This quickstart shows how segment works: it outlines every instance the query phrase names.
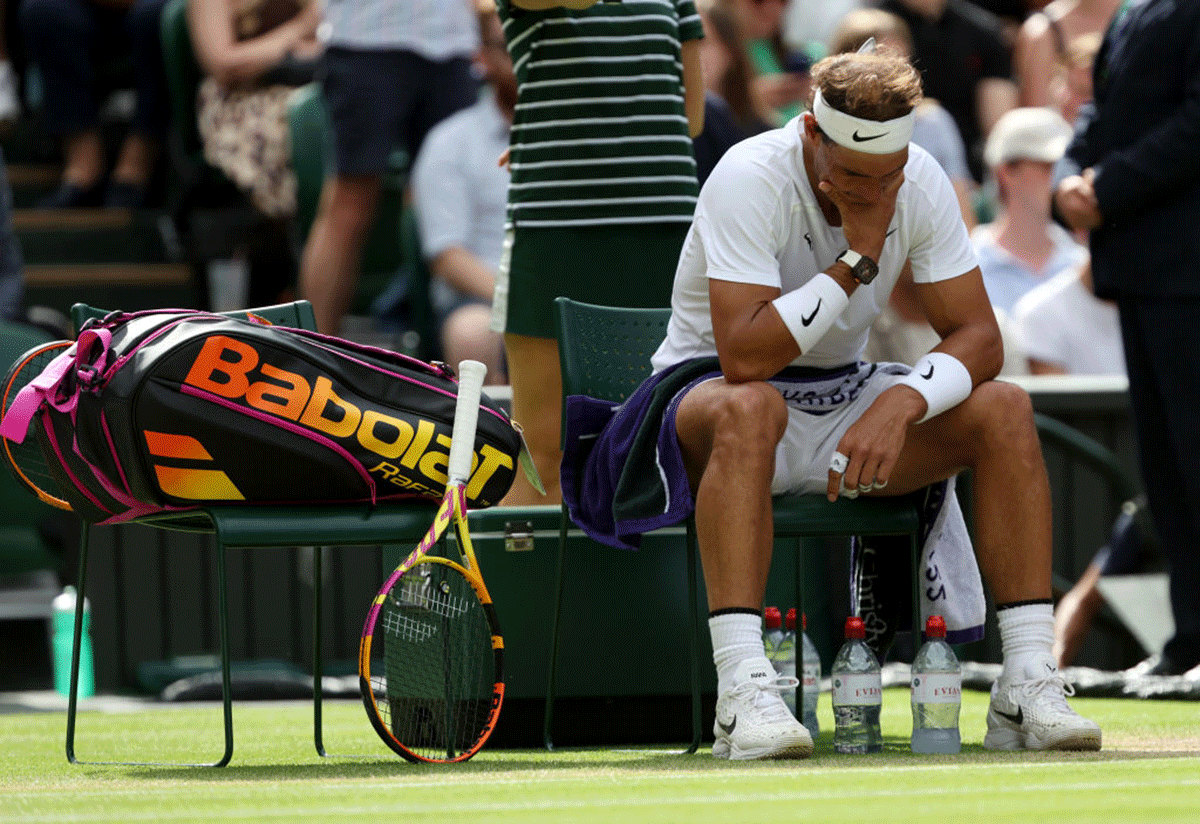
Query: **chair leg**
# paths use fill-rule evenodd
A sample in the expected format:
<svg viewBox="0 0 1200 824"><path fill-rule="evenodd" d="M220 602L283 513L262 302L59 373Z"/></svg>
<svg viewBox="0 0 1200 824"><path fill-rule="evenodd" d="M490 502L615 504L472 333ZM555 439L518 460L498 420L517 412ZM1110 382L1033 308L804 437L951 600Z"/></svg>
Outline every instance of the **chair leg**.
<svg viewBox="0 0 1200 824"><path fill-rule="evenodd" d="M804 707L803 682L802 672L803 664L802 658L803 648L801 637L804 615L804 573L805 555L803 538L797 537L794 544L795 550L795 604L796 614L795 649L797 668L801 675L800 682L795 689L795 707L800 708Z"/></svg>
<svg viewBox="0 0 1200 824"><path fill-rule="evenodd" d="M69 685L66 738L66 756L69 763L78 763L74 748L75 732L78 698L78 688L82 634L82 622L86 593L86 578L89 532L88 524L83 521L80 532L78 573L76 585L77 589L71 667Z"/></svg>
<svg viewBox="0 0 1200 824"><path fill-rule="evenodd" d="M223 704L223 717L225 746L222 758L211 766L224 767L230 762L233 751L233 732L230 663L230 651L227 586L226 575L226 548L218 533L216 539L219 616L219 626L221 653Z"/></svg>
<svg viewBox="0 0 1200 824"><path fill-rule="evenodd" d="M319 757L329 757L323 743L323 709L322 705L323 693L322 681L323 673L322 637L323 546L313 546L313 680L314 744Z"/></svg>
<svg viewBox="0 0 1200 824"><path fill-rule="evenodd" d="M925 573L921 567L921 546L917 532L909 533L913 587L912 600L912 612L913 646L914 650L919 648L922 642L924 628L921 622L922 579Z"/></svg>
<svg viewBox="0 0 1200 824"><path fill-rule="evenodd" d="M687 558L688 596L689 600L688 627L691 656L691 679L692 741L684 754L695 754L701 743L703 728L701 700L701 669L699 633L700 615L698 600L697 571L697 560L698 549L694 519L688 518L687 523L685 551Z"/></svg>
<svg viewBox="0 0 1200 824"><path fill-rule="evenodd" d="M543 738L545 749L553 751L552 729L555 694L558 645L562 607L562 598L565 576L565 558L569 520L568 511L564 503L561 514L555 594L548 661L548 672L544 711Z"/></svg>

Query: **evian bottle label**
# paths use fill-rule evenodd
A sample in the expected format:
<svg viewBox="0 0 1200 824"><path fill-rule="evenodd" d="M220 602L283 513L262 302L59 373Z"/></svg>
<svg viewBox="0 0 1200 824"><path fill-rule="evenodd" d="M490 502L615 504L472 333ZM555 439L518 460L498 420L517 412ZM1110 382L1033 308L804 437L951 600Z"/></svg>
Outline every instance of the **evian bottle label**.
<svg viewBox="0 0 1200 824"><path fill-rule="evenodd" d="M912 702L922 704L961 703L961 675L956 673L926 673L912 675Z"/></svg>
<svg viewBox="0 0 1200 824"><path fill-rule="evenodd" d="M832 678L832 699L834 705L878 705L882 703L882 686L880 673L866 673L834 674Z"/></svg>

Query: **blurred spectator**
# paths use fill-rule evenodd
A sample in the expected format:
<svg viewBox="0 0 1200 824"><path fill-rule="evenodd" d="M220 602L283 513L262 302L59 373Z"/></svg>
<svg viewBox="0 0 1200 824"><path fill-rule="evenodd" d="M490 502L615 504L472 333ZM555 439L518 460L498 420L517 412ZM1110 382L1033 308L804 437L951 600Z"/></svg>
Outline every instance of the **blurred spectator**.
<svg viewBox="0 0 1200 824"><path fill-rule="evenodd" d="M506 504L557 503L559 499L560 431L562 392L552 300L557 296L610 306L669 307L674 272L691 222L698 192L691 139L703 130L704 93L699 51L703 28L692 1L591 3L586 0L500 0L498 5L518 78L518 99L511 136L508 241L494 296L493 328L504 332L512 396L512 416L520 425L548 495L540 497L519 472Z"/></svg>
<svg viewBox="0 0 1200 824"><path fill-rule="evenodd" d="M0 148L0 319L15 320L21 317L24 293L23 262L19 241L13 228L11 216L12 206L12 193L7 176L7 168L3 151Z"/></svg>
<svg viewBox="0 0 1200 824"><path fill-rule="evenodd" d="M489 330L492 297L503 246L509 172L496 162L508 147L510 129L517 96L516 81L499 18L494 10L479 15L482 43L477 62L489 87L475 104L447 118L430 130L414 165L412 180L413 207L417 216L422 252L432 273L431 300L437 320L443 358L453 365L468 357L488 365L487 381L492 384L507 384L501 336Z"/></svg>
<svg viewBox="0 0 1200 824"><path fill-rule="evenodd" d="M1014 47L1014 72L1018 81L1021 106L1049 106L1060 107L1066 93L1067 75L1073 65L1078 65L1079 57L1071 55L1071 46L1078 37L1091 34L1100 37L1124 0L1053 0L1042 9L1029 15L1019 29ZM1063 112L1067 120L1073 122L1073 115ZM1085 64L1090 70L1091 59Z"/></svg>
<svg viewBox="0 0 1200 824"><path fill-rule="evenodd" d="M1071 136L1071 128L1056 112L1047 108L1020 108L1003 115L986 142L985 158L996 185L999 213L993 222L978 226L971 235L989 297L994 305L1010 314L1018 298L1040 283L1063 271L1077 269L1087 257L1087 250L1051 219L1051 203L1054 186L1054 165L1060 159Z"/></svg>
<svg viewBox="0 0 1200 824"><path fill-rule="evenodd" d="M909 27L913 43L912 62L921 71L925 96L936 99L954 118L967 151L969 167L977 183L983 181L982 144L1001 115L1016 105L1017 89L1012 77L1011 52L1001 21L994 15L964 0L879 0L880 7L901 17Z"/></svg>
<svg viewBox="0 0 1200 824"><path fill-rule="evenodd" d="M135 209L145 203L147 188L163 143L168 120L160 28L161 11L167 0L21 0L21 25L31 60L40 72L42 95L42 119L47 132L62 140L64 170L60 187L37 205L42 208L114 207ZM106 89L102 85L102 66L131 56L137 107L110 176L107 172L106 148L100 126L100 111Z"/></svg>
<svg viewBox="0 0 1200 824"><path fill-rule="evenodd" d="M727 0L703 0L697 6L706 33L700 47L700 59L706 92L704 129L693 141L698 179L701 186L726 149L743 139L772 127L771 116L759 99L753 84L756 73L750 63L738 13Z"/></svg>
<svg viewBox="0 0 1200 824"><path fill-rule="evenodd" d="M293 216L296 204L296 181L291 166L287 120L288 100L294 88L311 80L314 61L319 51L316 34L321 18L321 0L188 0L188 25L197 59L206 76L198 90L198 124L206 159L246 192L254 204L265 216L283 219Z"/></svg>
<svg viewBox="0 0 1200 824"><path fill-rule="evenodd" d="M1088 33L1074 37L1068 46L1066 67L1063 86L1057 102L1059 110L1068 123L1074 123L1082 106L1091 101L1093 92L1092 75L1093 64L1103 36L1099 33Z"/></svg>
<svg viewBox="0 0 1200 824"><path fill-rule="evenodd" d="M471 57L478 50L479 36L473 0L327 0L326 16L330 31L321 71L323 92L333 133L334 162L324 184L319 210L303 253L301 268L301 292L312 303L319 330L336 335L355 294L364 242L373 221L390 155L398 145L414 159L428 131L445 117L474 103L479 86L471 71Z"/></svg>
<svg viewBox="0 0 1200 824"><path fill-rule="evenodd" d="M1090 260L1076 269L1062 272L1030 290L1017 301L1012 314L1020 344L1027 358L1031 374L1126 374L1117 307L1114 302L1097 298L1093 290Z"/></svg>
<svg viewBox="0 0 1200 824"><path fill-rule="evenodd" d="M813 62L828 54L828 45L839 25L849 13L864 6L864 0L790 0L785 14L783 30L785 42L793 49L806 53Z"/></svg>
<svg viewBox="0 0 1200 824"><path fill-rule="evenodd" d="M20 116L21 112L19 89L19 78L14 68L8 52L7 30L7 1L0 6L0 127L11 124Z"/></svg>
<svg viewBox="0 0 1200 824"><path fill-rule="evenodd" d="M773 114L773 119L777 125L788 122L800 113L809 95L810 86L808 72L811 61L805 52L791 49L783 38L783 23L788 0L738 0L739 13L746 38L746 48L758 77L753 80L757 95Z"/></svg>

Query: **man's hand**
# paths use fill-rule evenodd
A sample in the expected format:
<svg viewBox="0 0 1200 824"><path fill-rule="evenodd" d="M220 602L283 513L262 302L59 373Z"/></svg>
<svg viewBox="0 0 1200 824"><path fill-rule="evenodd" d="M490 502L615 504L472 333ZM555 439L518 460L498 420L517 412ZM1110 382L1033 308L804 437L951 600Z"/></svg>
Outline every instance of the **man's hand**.
<svg viewBox="0 0 1200 824"><path fill-rule="evenodd" d="M1088 168L1082 175L1074 175L1063 179L1054 194L1055 205L1065 221L1073 229L1093 230L1102 226L1103 218L1092 183L1094 172Z"/></svg>
<svg viewBox="0 0 1200 824"><path fill-rule="evenodd" d="M904 445L909 425L919 419L926 409L924 399L914 390L906 386L895 386L886 390L846 432L838 443L836 452L846 457L847 465L843 472L836 472L836 466L831 466L828 476L827 496L830 501L836 500L843 486L850 491L849 498L885 487L898 460Z"/></svg>
<svg viewBox="0 0 1200 824"><path fill-rule="evenodd" d="M902 169L881 182L875 181L867 182L852 190L836 188L829 180L819 181L819 188L836 206L841 217L843 231L850 249L878 261L894 213L898 192L905 179Z"/></svg>

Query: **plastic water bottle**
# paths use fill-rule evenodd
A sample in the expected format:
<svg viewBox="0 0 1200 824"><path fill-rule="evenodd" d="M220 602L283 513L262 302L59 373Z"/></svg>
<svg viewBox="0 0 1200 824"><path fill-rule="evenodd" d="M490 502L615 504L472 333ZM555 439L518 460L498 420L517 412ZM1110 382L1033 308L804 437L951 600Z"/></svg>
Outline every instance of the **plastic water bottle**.
<svg viewBox="0 0 1200 824"><path fill-rule="evenodd" d="M822 667L818 651L806 631L806 615L802 615L799 639L802 652L801 656L802 708L802 722L815 740L819 734L819 724L817 716L817 705L819 696ZM789 627L795 627L795 609L788 611L786 622Z"/></svg>
<svg viewBox="0 0 1200 824"><path fill-rule="evenodd" d="M782 616L778 607L769 606L764 609L763 615L764 623L764 645L767 657L778 671L779 667L778 659L778 648L783 637L782 622Z"/></svg>
<svg viewBox="0 0 1200 824"><path fill-rule="evenodd" d="M961 668L952 648L945 640L946 630L944 619L938 615L928 617L925 632L926 640L917 653L912 664L911 695L913 726L911 738L911 748L913 753L958 753L961 749L959 718L961 703Z"/></svg>
<svg viewBox="0 0 1200 824"><path fill-rule="evenodd" d="M835 721L834 750L839 753L873 753L882 751L882 738L880 726L880 714L882 699L882 684L880 663L864 640L865 628L861 618L852 616L845 623L845 641L834 660L831 671L833 712Z"/></svg>
<svg viewBox="0 0 1200 824"><path fill-rule="evenodd" d="M64 696L69 696L71 661L74 631L74 621L77 595L74 587L68 586L53 600L52 641L55 691ZM93 652L89 631L90 611L88 602L85 597L82 621L78 691L78 697L89 697L95 694Z"/></svg>
<svg viewBox="0 0 1200 824"><path fill-rule="evenodd" d="M797 658L796 651L797 641L794 629L794 619L795 609L790 609L788 614L791 619L791 624L785 623L776 651L775 667L781 676L790 677L796 677L797 665ZM789 689L782 692L782 697L792 714L796 716L797 693L796 689Z"/></svg>

